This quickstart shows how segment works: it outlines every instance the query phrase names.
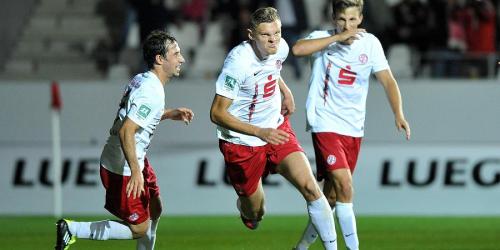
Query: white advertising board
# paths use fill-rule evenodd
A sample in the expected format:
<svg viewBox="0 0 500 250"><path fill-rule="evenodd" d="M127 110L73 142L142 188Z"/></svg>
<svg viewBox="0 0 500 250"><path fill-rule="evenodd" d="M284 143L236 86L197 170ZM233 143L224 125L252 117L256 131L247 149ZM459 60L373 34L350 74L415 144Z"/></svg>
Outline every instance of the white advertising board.
<svg viewBox="0 0 500 250"><path fill-rule="evenodd" d="M358 214L375 215L500 215L500 146L468 145L392 145L367 143L362 146L361 155L354 175L355 191L355 209ZM216 146L208 148L153 148L149 155L149 159L157 174L167 214L176 215L217 214L236 214L235 201L236 195L231 186L225 181L223 159ZM2 147L0 151L0 214L51 214L53 201L52 190L52 167L49 147ZM99 172L99 164L100 146L90 147L72 147L63 147L63 184L64 214L105 214L103 207L104 191L100 183ZM305 204L298 192L280 176L274 175L267 179L264 187L266 194L266 206L269 214L298 214L305 213ZM312 145L304 145L314 169Z"/></svg>

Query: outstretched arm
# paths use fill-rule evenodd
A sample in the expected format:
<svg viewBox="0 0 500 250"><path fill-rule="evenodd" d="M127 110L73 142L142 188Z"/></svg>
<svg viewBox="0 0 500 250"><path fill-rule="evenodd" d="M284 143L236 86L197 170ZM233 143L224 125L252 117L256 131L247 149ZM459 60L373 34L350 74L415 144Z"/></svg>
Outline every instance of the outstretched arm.
<svg viewBox="0 0 500 250"><path fill-rule="evenodd" d="M358 36L363 32L367 32L363 29L356 29L351 31L347 31L327 37L315 39L301 39L296 42L292 48L293 55L298 56L308 56L316 52L323 50L331 44L335 42L341 42L347 40L352 37L355 39L359 39Z"/></svg>
<svg viewBox="0 0 500 250"><path fill-rule="evenodd" d="M289 134L281 130L270 128L261 128L245 122L239 120L233 116L227 111L229 107L232 103L232 100L226 97L219 95L215 95L211 108L210 113L210 117L213 123L225 128L244 134L258 137L263 140L274 145L283 144L288 141Z"/></svg>
<svg viewBox="0 0 500 250"><path fill-rule="evenodd" d="M170 109L165 109L165 110L162 116L161 120L169 119L173 120L177 120L184 121L187 126L190 122L191 122L194 117L194 114L192 110L188 108L180 107L182 108Z"/></svg>
<svg viewBox="0 0 500 250"><path fill-rule="evenodd" d="M406 138L408 141L411 136L411 132L409 124L406 120L403 111L401 94L397 83L392 73L389 69L376 72L375 75L384 88L390 105L395 117L395 123L398 131L405 130Z"/></svg>

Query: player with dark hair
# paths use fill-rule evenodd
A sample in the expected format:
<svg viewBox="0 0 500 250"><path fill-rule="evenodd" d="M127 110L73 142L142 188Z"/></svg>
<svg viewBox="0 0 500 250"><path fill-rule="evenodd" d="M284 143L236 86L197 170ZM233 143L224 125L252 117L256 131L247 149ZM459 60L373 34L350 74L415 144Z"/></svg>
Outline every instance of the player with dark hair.
<svg viewBox="0 0 500 250"><path fill-rule="evenodd" d="M147 72L136 75L126 87L115 118L106 144L101 155L100 166L100 174L103 185L106 190L105 208L111 213L120 219L120 221L110 220L87 222L79 222L63 219L57 221L57 231L56 250L68 249L78 238L97 240L122 239L137 239L137 249L144 250L154 248L158 223L162 210L162 204L155 174L146 156L154 132L160 121L167 119L184 121L188 125L194 117L193 112L187 108L165 109L165 99L164 88L171 78L179 76L181 66L184 62L184 58L174 37L163 31L153 31L144 42L143 49L144 58L149 68Z"/></svg>

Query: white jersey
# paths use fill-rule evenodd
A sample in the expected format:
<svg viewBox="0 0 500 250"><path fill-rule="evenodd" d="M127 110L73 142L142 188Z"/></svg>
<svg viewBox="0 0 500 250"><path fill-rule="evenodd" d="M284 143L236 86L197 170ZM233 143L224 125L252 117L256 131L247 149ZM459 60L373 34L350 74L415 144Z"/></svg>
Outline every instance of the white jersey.
<svg viewBox="0 0 500 250"><path fill-rule="evenodd" d="M119 106L119 109L106 144L101 155L101 165L108 170L114 173L126 176L130 176L131 172L130 168L126 160L120 144L119 131L125 118L128 118L140 126L140 129L135 133L136 147L135 145L136 153L141 170L144 168L144 160L154 132L162 117L165 105L165 97L163 85L154 73L150 72L146 72L135 76L127 86Z"/></svg>
<svg viewBox="0 0 500 250"><path fill-rule="evenodd" d="M234 100L228 109L229 113L241 121L263 128L276 128L285 120L281 114L281 95L278 82L280 78L280 72L283 64L289 52L289 48L284 39L281 39L277 53L264 60L260 60L255 54L249 41L243 42L231 50L225 60L222 71L217 80L216 85L216 94ZM257 137L247 135L232 131L217 125L217 132L218 138L232 143L250 146L261 146L266 144L266 142Z"/></svg>
<svg viewBox="0 0 500 250"><path fill-rule="evenodd" d="M363 33L359 40L355 40L351 45L345 45L338 43L333 43L323 50L315 53L311 57L312 72L309 84L309 91L306 104L307 114L307 128L313 132L331 132L354 137L362 137L364 133L364 127L369 80L371 73L390 69L382 47L378 39L370 33ZM314 31L305 39L316 39L331 36L334 31Z"/></svg>

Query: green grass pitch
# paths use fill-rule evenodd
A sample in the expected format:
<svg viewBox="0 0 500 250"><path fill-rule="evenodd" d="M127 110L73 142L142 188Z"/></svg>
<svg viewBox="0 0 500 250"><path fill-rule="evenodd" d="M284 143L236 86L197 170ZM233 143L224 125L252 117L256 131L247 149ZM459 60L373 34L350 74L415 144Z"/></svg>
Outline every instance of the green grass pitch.
<svg viewBox="0 0 500 250"><path fill-rule="evenodd" d="M358 231L360 239L360 248L364 250L403 250L408 249L431 250L500 250L500 217L374 217L358 216ZM156 249L189 250L193 249L210 250L266 250L291 249L298 239L307 220L306 216L279 216L267 215L256 231L247 230L236 216L195 216L191 217L171 216L162 217L157 234ZM55 219L48 217L5 217L0 217L0 249L10 250L53 249L55 238ZM79 239L70 250L89 249L118 250L135 249L135 241L94 241ZM107 217L69 217L72 219L85 220L105 219ZM339 233L339 249L345 249L342 238ZM321 244L317 242L309 249L322 249ZM339 228L337 224L337 233Z"/></svg>

